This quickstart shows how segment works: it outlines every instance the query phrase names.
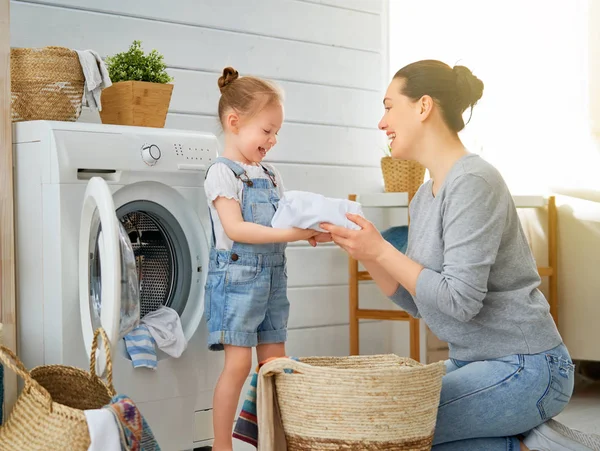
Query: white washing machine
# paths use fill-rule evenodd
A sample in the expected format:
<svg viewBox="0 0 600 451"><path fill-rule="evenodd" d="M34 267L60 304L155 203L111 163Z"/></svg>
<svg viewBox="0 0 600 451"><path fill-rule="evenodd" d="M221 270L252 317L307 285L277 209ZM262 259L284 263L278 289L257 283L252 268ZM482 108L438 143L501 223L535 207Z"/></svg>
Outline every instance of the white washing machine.
<svg viewBox="0 0 600 451"><path fill-rule="evenodd" d="M77 123L34 121L14 124L14 145L18 314L18 353L28 368L43 364L65 364L87 369L93 329L102 325L109 335L113 346L114 381L117 392L128 395L134 400L149 423L164 451L186 450L210 444L212 436L212 391L221 367L221 353L210 353L206 346L206 325L202 318L204 292L210 237L210 224L203 186L206 167L216 158L218 144L214 134L189 131ZM120 266L119 223L125 227L134 252L138 278L141 316L165 304L179 312L188 347L180 358L171 358L159 351L158 370L134 369L119 335L121 287L128 280L122 280Z"/></svg>

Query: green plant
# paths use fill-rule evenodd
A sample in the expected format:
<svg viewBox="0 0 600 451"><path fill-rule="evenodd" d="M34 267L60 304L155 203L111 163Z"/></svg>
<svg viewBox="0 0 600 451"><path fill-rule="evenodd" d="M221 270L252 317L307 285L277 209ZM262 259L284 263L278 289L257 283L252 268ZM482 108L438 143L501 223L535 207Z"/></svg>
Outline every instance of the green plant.
<svg viewBox="0 0 600 451"><path fill-rule="evenodd" d="M388 143L388 145L386 145L385 149L382 149L382 151L386 157L391 157L391 147Z"/></svg>
<svg viewBox="0 0 600 451"><path fill-rule="evenodd" d="M113 83L132 80L166 84L170 82L174 79L166 72L166 65L163 60L164 57L155 50L145 55L141 47L141 41L134 40L128 51L119 53L105 59L110 78Z"/></svg>

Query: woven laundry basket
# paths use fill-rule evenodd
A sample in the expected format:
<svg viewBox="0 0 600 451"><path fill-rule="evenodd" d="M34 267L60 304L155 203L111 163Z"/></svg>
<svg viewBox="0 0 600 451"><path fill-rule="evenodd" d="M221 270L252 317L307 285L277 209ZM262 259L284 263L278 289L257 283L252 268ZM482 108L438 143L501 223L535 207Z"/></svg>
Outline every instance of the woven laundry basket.
<svg viewBox="0 0 600 451"><path fill-rule="evenodd" d="M38 366L29 373L20 360L8 348L0 347L0 359L4 365L17 373L24 381L24 387L7 421L0 429L0 450L5 451L86 451L90 445L90 439L87 422L83 410L101 408L110 402L115 393L112 381L112 364L108 339L103 329L97 329L95 334L89 372L73 367L58 365ZM95 373L98 337L101 333L107 361L107 383L103 382Z"/></svg>
<svg viewBox="0 0 600 451"><path fill-rule="evenodd" d="M11 48L11 96L12 122L37 120L75 121L80 117L85 80L79 59L76 52L67 48L59 47L46 47L42 48Z"/></svg>
<svg viewBox="0 0 600 451"><path fill-rule="evenodd" d="M410 201L423 182L425 173L425 168L417 162L409 160L399 160L388 156L381 159L381 167L384 180L384 187L386 192L407 192L409 196Z"/></svg>
<svg viewBox="0 0 600 451"><path fill-rule="evenodd" d="M277 359L264 365L263 370L275 373L275 383L278 402L289 451L310 450L314 451L329 450L403 450L422 451L431 450L443 377L446 370L444 362L427 365L409 359L390 354L388 355L301 358L299 362L289 359ZM292 368L293 373L283 371Z"/></svg>

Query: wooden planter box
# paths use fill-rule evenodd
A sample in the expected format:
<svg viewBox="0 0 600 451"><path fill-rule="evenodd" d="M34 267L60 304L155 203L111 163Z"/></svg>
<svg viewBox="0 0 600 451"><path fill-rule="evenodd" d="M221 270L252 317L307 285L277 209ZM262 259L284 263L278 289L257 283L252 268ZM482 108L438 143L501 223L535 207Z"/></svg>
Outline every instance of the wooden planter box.
<svg viewBox="0 0 600 451"><path fill-rule="evenodd" d="M142 126L162 128L165 123L173 88L173 84L165 84L135 81L126 81L116 83L102 91L101 100L102 108L100 115L103 124Z"/></svg>

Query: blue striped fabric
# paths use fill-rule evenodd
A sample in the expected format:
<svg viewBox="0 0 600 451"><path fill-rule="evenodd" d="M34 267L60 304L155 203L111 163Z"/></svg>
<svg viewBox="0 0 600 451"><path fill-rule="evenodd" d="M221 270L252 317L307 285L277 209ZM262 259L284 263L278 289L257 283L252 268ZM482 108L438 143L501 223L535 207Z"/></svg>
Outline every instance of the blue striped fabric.
<svg viewBox="0 0 600 451"><path fill-rule="evenodd" d="M155 346L155 340L151 335L146 325L143 324L137 327L124 337L127 351L132 361L134 368L143 367L154 369L157 367L157 356Z"/></svg>

